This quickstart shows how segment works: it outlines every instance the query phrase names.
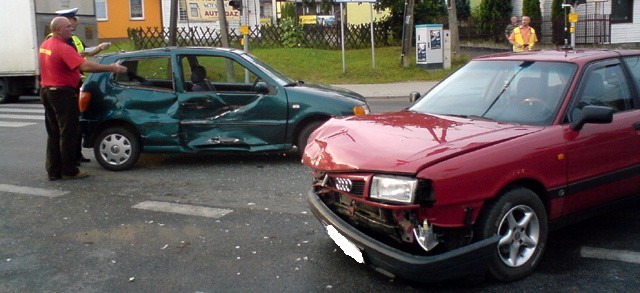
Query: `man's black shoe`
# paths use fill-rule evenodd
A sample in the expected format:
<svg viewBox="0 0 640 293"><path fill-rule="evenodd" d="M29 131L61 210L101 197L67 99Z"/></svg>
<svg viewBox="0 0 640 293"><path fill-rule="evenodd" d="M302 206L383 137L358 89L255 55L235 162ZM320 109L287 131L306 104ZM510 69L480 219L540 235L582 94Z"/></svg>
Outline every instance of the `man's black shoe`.
<svg viewBox="0 0 640 293"><path fill-rule="evenodd" d="M90 162L90 159L86 158L82 156L81 156L78 161L81 162L85 162L83 163Z"/></svg>

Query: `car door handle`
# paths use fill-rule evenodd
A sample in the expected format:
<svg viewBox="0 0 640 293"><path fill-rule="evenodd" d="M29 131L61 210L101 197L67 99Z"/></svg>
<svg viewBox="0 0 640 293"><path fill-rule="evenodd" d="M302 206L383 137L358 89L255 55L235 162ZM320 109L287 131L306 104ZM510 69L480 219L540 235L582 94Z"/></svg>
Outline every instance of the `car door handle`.
<svg viewBox="0 0 640 293"><path fill-rule="evenodd" d="M636 122L638 123L634 123L633 126L636 130L640 130L640 122Z"/></svg>

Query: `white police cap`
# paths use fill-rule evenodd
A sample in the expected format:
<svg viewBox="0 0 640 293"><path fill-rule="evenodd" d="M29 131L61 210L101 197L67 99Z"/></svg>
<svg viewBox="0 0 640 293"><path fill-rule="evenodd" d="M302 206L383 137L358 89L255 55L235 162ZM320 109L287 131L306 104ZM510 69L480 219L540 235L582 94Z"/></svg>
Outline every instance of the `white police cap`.
<svg viewBox="0 0 640 293"><path fill-rule="evenodd" d="M79 9L80 8L69 8L71 9L67 9L55 11L55 13L59 15L64 17L71 18L75 17Z"/></svg>

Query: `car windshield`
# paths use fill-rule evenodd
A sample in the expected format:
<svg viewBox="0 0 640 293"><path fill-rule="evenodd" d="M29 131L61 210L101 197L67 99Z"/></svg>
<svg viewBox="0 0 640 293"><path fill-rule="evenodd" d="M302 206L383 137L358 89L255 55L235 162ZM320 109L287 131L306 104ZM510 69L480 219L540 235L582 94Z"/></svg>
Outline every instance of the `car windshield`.
<svg viewBox="0 0 640 293"><path fill-rule="evenodd" d="M294 83L295 81L287 77L266 63L261 60L250 54L245 53L240 56L248 61L252 63L257 67L264 72L269 74L271 78L272 78L282 85Z"/></svg>
<svg viewBox="0 0 640 293"><path fill-rule="evenodd" d="M534 125L548 125L552 123L577 67L573 64L560 62L504 61L477 60L469 63L436 86L408 110L423 113L492 120L499 122Z"/></svg>

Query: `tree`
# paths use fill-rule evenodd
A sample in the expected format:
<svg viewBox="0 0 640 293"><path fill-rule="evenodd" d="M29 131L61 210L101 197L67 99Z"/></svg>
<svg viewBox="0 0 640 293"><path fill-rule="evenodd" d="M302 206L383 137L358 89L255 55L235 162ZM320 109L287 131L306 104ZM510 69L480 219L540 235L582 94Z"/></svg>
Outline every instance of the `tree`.
<svg viewBox="0 0 640 293"><path fill-rule="evenodd" d="M445 4L445 0L421 0L416 2L415 0L413 18L415 24L421 24L444 23L449 15ZM387 20L390 24L393 31L397 36L401 36L405 5L405 1L399 0L379 0L376 5L376 8L383 9L390 9L390 15ZM471 14L470 4L470 0L456 0L457 19L464 20L468 19Z"/></svg>
<svg viewBox="0 0 640 293"><path fill-rule="evenodd" d="M523 0L523 15L529 16L531 20L531 22L530 26L535 27L533 28L538 32L542 22L542 16L540 6L540 1L538 0Z"/></svg>
<svg viewBox="0 0 640 293"><path fill-rule="evenodd" d="M513 9L511 1L501 0L483 0L478 11L478 15L480 20L479 27L481 33L492 36L496 42L503 42L504 38L504 28L509 22Z"/></svg>
<svg viewBox="0 0 640 293"><path fill-rule="evenodd" d="M564 29L566 25L565 22L565 12L562 6L563 0L553 0L551 9L552 13L552 42L558 45L564 45L565 33Z"/></svg>

